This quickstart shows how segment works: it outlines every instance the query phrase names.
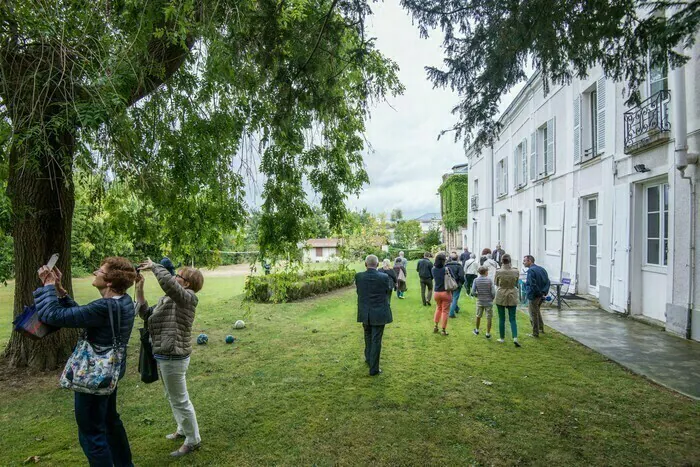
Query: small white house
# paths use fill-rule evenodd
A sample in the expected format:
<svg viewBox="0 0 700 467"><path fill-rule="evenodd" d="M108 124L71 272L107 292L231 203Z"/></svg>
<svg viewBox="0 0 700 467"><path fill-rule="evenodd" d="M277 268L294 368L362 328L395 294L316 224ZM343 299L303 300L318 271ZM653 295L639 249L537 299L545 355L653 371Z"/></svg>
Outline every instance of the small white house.
<svg viewBox="0 0 700 467"><path fill-rule="evenodd" d="M318 238L316 239L309 239L302 245L304 262L313 262L328 261L339 256L339 248L341 245L341 240L337 238Z"/></svg>

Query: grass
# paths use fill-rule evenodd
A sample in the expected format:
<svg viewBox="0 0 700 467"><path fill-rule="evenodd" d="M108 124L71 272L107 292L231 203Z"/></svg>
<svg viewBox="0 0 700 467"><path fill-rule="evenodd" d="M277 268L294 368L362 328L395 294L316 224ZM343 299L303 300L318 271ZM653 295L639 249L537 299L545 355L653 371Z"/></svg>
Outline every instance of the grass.
<svg viewBox="0 0 700 467"><path fill-rule="evenodd" d="M630 373L596 353L551 330L537 341L522 336L523 349L471 335L473 306L468 296L461 299L462 313L449 323L450 337L432 334L432 309L421 307L416 273L412 273L406 300L392 299L394 323L386 327L382 359L383 375L370 379L362 357L363 341L361 327L356 321L356 295L353 288L292 304L262 305L241 302L244 277L211 277L204 284L194 328L209 333L209 345L195 347L188 377L190 394L196 409L204 445L201 451L180 461L171 461L166 455L178 445L162 438L175 427L160 384L143 385L136 376L137 339L131 338L128 376L120 383L119 404L137 466L151 466L183 463L189 465L377 465L690 465L700 463L700 405ZM73 465L86 463L77 440L70 392L57 388L57 372L0 385L0 465L20 465L28 456L39 455L44 465ZM10 302L7 289L0 289L0 343L7 342ZM76 296L84 301L97 297L88 280L76 281ZM525 336L528 324L525 314L518 313L519 331ZM249 324L245 330L232 330L231 324L241 317ZM158 292L151 278L146 295L155 302ZM238 337L234 346L223 343L227 333Z"/></svg>

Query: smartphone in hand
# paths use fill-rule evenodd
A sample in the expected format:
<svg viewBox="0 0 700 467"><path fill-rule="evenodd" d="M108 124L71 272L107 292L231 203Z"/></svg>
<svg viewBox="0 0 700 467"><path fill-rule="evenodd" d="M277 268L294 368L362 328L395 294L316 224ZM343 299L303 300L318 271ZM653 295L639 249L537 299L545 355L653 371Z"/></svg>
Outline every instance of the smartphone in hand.
<svg viewBox="0 0 700 467"><path fill-rule="evenodd" d="M50 270L52 270L55 266L58 260L60 254L56 253L52 255L46 264L47 268Z"/></svg>

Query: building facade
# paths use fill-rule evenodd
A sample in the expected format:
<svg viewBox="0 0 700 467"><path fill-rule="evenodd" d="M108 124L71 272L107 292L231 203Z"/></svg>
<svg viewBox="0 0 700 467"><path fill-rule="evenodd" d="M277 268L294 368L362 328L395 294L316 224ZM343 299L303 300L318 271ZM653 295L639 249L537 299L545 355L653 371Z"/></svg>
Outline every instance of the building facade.
<svg viewBox="0 0 700 467"><path fill-rule="evenodd" d="M532 254L553 279L571 278L571 291L596 298L604 310L633 314L664 326L667 331L700 341L700 282L696 273L699 263L695 250L700 237L696 223L700 196L695 188L699 177L694 155L700 148L700 46L697 42L693 49L684 52L692 58L682 69L669 71L651 69L640 106L626 107L623 96L624 84L607 79L599 68L591 70L587 79L576 79L566 86L553 86L545 96L540 75L535 74L501 117L502 130L495 144L478 152L468 149L470 226L467 232L467 244L473 252L500 242L519 264L523 255ZM681 149L689 147L688 158Z"/></svg>
<svg viewBox="0 0 700 467"><path fill-rule="evenodd" d="M303 262L317 262L334 260L339 258L339 249L341 245L341 240L337 238L320 238L316 239L310 239L300 246L303 251Z"/></svg>

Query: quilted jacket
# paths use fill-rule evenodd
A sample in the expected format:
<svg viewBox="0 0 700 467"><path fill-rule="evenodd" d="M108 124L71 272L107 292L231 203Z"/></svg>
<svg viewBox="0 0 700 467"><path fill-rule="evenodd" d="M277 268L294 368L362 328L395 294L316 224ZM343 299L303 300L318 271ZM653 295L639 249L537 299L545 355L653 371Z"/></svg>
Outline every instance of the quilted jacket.
<svg viewBox="0 0 700 467"><path fill-rule="evenodd" d="M148 322L148 327L151 337L154 355L179 356L185 357L191 354L192 349L191 340L191 333L198 299L194 291L182 287L170 273L163 266L155 264L152 270L160 286L165 293L154 307L149 307L147 302L136 304L136 311L142 318Z"/></svg>
<svg viewBox="0 0 700 467"><path fill-rule="evenodd" d="M118 306L112 306L115 333L121 338L121 343L126 346L131 335L135 315L134 304L130 296L126 294L117 299L109 298L101 298L82 306L78 305L70 296L58 298L54 285L48 285L37 289L33 293L39 319L43 322L52 326L68 328L85 328L87 339L90 343L106 347L112 345L112 333L109 320L108 301L110 300ZM124 375L126 364L125 357L120 374L120 379Z"/></svg>

